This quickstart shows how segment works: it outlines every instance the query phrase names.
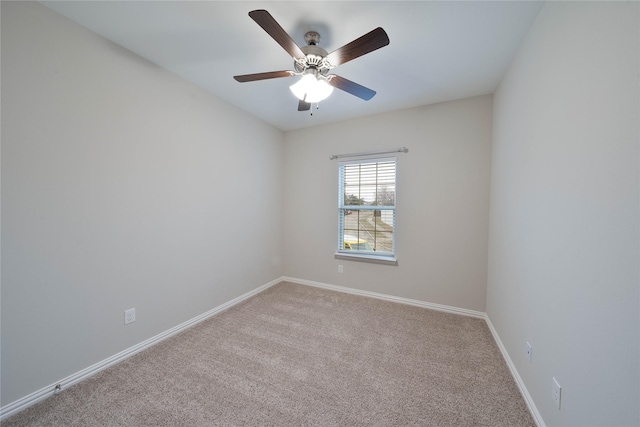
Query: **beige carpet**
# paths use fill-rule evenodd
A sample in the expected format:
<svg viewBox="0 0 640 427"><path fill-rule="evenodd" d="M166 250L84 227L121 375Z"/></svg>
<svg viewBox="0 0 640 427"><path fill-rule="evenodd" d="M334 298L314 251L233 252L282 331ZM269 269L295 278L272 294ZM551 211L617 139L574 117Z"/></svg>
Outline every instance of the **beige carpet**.
<svg viewBox="0 0 640 427"><path fill-rule="evenodd" d="M11 426L210 426L214 425L333 426L531 426L535 425L499 351L484 321L400 304L289 283L281 283L250 299L112 367L8 419L2 425Z"/></svg>

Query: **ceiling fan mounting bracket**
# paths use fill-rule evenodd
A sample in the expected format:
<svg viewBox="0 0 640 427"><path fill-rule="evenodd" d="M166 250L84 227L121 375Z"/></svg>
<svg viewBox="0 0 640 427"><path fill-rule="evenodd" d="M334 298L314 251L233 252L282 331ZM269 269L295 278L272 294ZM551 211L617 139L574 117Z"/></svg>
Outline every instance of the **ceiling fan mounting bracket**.
<svg viewBox="0 0 640 427"><path fill-rule="evenodd" d="M320 35L318 32L312 31L308 31L310 32L305 33L304 38L306 44L309 45L314 45L312 46L318 45L320 39Z"/></svg>

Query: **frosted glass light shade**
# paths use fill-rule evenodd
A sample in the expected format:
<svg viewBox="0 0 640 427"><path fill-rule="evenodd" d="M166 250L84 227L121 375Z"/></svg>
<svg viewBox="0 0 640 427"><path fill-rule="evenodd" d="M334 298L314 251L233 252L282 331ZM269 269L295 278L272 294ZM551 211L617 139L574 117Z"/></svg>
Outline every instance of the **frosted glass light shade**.
<svg viewBox="0 0 640 427"><path fill-rule="evenodd" d="M299 99L308 103L317 103L327 98L333 92L333 87L327 83L324 79L319 79L312 74L306 74L297 82L290 87L291 92Z"/></svg>

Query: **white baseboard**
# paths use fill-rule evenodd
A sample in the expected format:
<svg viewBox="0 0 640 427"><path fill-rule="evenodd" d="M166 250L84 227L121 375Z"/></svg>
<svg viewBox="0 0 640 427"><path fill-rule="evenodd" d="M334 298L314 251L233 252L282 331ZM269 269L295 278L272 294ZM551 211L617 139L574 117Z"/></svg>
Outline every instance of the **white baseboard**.
<svg viewBox="0 0 640 427"><path fill-rule="evenodd" d="M132 356L137 353L158 343L163 340L184 330L247 299L257 294L282 281L282 278L278 278L206 312L170 329L140 343L65 378L0 408L0 421L4 420L12 415L17 413L42 400L55 394L59 391L67 388L103 370Z"/></svg>
<svg viewBox="0 0 640 427"><path fill-rule="evenodd" d="M496 343L499 348L520 391L526 403L534 421L538 427L547 427L531 396L528 391L514 364L509 355L498 334L487 315L485 319Z"/></svg>
<svg viewBox="0 0 640 427"><path fill-rule="evenodd" d="M415 306L445 312L473 317L485 319L486 313L467 309L444 305L432 303L384 294L350 288L295 278L283 276L280 280L294 283L311 286L323 288L330 290L368 297Z"/></svg>

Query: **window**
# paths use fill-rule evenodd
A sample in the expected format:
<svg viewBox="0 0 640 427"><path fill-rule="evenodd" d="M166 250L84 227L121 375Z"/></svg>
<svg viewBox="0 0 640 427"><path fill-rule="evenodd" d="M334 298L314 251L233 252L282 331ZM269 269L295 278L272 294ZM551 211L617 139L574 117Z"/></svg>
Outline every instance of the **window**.
<svg viewBox="0 0 640 427"><path fill-rule="evenodd" d="M394 230L395 224L396 182L396 158L383 158L340 162L339 167L339 207L338 211L339 221L338 252L337 257L354 257L395 263Z"/></svg>

